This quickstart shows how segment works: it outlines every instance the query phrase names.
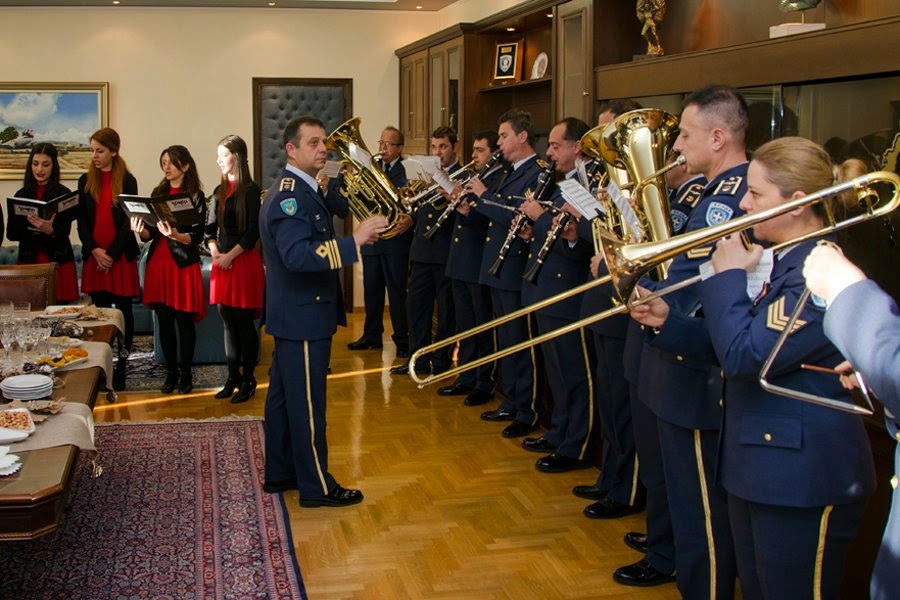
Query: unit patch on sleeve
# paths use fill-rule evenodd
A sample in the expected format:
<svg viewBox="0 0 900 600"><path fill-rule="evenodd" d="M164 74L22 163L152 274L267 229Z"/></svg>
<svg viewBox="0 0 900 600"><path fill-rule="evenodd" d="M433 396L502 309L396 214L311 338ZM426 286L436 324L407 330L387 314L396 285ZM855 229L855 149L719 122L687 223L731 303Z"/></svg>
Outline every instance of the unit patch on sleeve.
<svg viewBox="0 0 900 600"><path fill-rule="evenodd" d="M280 201L280 206L284 214L288 216L292 216L296 214L298 206L296 198L288 198Z"/></svg>
<svg viewBox="0 0 900 600"><path fill-rule="evenodd" d="M713 201L709 205L706 216L706 221L707 225L712 226L728 221L734 214L734 210L729 206L723 203Z"/></svg>

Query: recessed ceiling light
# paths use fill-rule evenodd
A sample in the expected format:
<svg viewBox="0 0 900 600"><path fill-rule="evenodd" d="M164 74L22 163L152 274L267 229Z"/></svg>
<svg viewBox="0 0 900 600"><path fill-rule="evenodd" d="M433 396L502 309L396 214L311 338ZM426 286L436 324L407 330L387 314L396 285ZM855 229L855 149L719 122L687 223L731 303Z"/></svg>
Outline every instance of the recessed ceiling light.
<svg viewBox="0 0 900 600"><path fill-rule="evenodd" d="M516 30L516 28L514 27L507 27L506 30L508 32L515 32Z"/></svg>
<svg viewBox="0 0 900 600"><path fill-rule="evenodd" d="M415 8L418 10L420 10L424 7L420 5L418 5Z"/></svg>
<svg viewBox="0 0 900 600"><path fill-rule="evenodd" d="M553 14L552 12L548 12L546 15L547 18L553 18Z"/></svg>
<svg viewBox="0 0 900 600"><path fill-rule="evenodd" d="M276 6L276 2L272 1L270 1L269 3L268 1L268 6Z"/></svg>

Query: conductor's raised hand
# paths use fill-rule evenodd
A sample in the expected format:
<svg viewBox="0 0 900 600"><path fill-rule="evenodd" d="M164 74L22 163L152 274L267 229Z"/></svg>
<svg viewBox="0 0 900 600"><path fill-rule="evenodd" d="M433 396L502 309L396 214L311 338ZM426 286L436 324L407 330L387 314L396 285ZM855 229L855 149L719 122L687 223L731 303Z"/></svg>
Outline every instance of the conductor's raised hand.
<svg viewBox="0 0 900 600"><path fill-rule="evenodd" d="M354 239L358 247L373 243L379 239L381 234L388 226L388 221L386 217L379 215L375 215L361 221L357 228L353 234Z"/></svg>

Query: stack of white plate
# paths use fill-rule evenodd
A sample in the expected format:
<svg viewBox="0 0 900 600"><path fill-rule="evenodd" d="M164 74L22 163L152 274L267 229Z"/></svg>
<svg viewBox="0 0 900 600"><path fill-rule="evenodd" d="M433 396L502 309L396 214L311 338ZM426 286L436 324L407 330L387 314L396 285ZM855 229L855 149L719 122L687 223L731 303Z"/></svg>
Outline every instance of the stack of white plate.
<svg viewBox="0 0 900 600"><path fill-rule="evenodd" d="M19 462L19 456L12 454L8 454L9 446L0 446L0 476L10 475L18 471L21 466L21 462Z"/></svg>
<svg viewBox="0 0 900 600"><path fill-rule="evenodd" d="M5 398L10 400L15 399L26 401L44 398L50 395L53 389L53 382L51 378L45 375L32 374L9 377L0 382L0 390Z"/></svg>

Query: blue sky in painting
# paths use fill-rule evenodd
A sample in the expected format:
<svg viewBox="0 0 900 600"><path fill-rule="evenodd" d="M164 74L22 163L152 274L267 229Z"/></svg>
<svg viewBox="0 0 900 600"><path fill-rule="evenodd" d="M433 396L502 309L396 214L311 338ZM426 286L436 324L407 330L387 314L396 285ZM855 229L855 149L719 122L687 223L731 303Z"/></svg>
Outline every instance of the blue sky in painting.
<svg viewBox="0 0 900 600"><path fill-rule="evenodd" d="M100 96L98 92L76 92L68 91L57 93L7 92L0 91L0 131L10 125L20 132L33 129L35 141L51 141L55 142L86 145L90 135L98 128Z"/></svg>

